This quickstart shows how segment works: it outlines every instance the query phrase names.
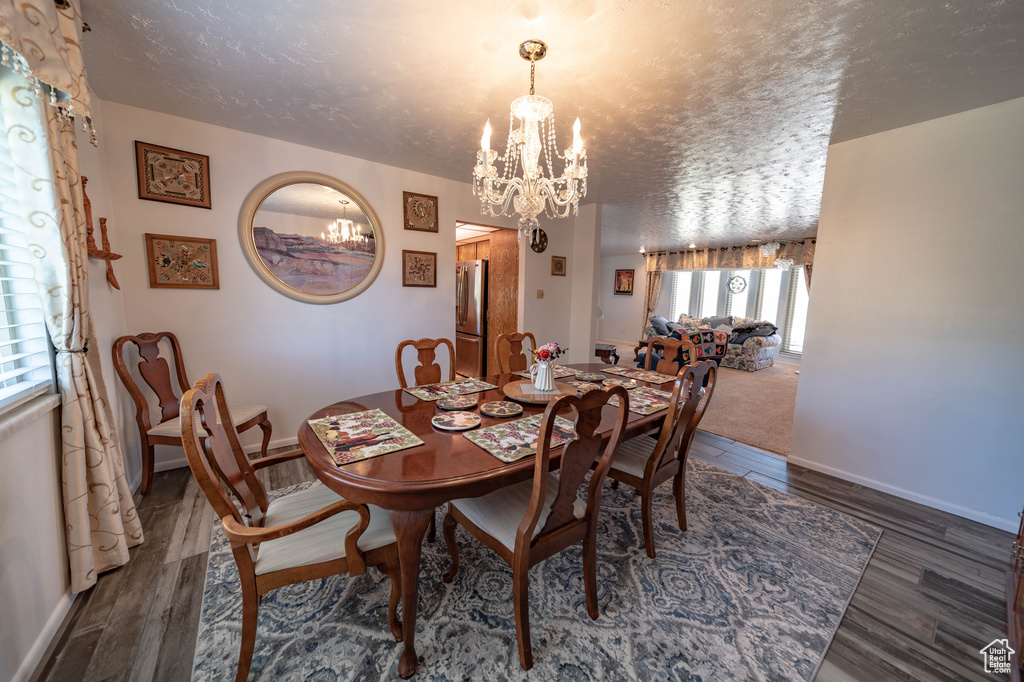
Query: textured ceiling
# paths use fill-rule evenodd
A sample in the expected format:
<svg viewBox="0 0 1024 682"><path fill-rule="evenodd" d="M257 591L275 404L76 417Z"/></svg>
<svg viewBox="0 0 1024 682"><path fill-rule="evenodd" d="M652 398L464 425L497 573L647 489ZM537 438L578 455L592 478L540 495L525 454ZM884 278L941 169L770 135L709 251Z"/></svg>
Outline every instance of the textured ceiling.
<svg viewBox="0 0 1024 682"><path fill-rule="evenodd" d="M333 220L344 217L359 222L368 223L368 220L353 198L330 187L311 183L295 183L281 188L275 191L261 203L260 210ZM347 207L343 207L339 202L343 200L348 201Z"/></svg>
<svg viewBox="0 0 1024 682"><path fill-rule="evenodd" d="M537 93L553 99L560 149L569 145L573 117L580 116L592 174L587 201L604 203L602 253L611 254L687 245L711 246L815 234L828 144L1024 95L1024 2L1017 0L697 0L682 2L643 0L482 0L285 2L272 0L231 3L216 0L83 0L83 15L94 30L85 37L85 58L93 87L102 98L469 182L484 120L494 123L493 148L504 149L509 101L527 92L529 68L516 51L522 39L537 37L549 43L548 57L537 65Z"/></svg>

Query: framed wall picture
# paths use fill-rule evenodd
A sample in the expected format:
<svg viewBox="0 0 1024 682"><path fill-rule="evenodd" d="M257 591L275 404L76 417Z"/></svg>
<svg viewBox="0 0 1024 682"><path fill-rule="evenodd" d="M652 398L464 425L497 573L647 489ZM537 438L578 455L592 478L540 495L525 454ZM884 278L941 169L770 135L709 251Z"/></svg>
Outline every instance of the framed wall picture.
<svg viewBox="0 0 1024 682"><path fill-rule="evenodd" d="M566 276L566 257L552 256L552 265L551 274L555 276Z"/></svg>
<svg viewBox="0 0 1024 682"><path fill-rule="evenodd" d="M403 250L403 287L436 287L437 263L437 254L433 252L427 252L407 250Z"/></svg>
<svg viewBox="0 0 1024 682"><path fill-rule="evenodd" d="M411 192L403 192L404 229L438 233L438 198L434 196L419 194Z"/></svg>
<svg viewBox="0 0 1024 682"><path fill-rule="evenodd" d="M216 239L211 239L145 233L150 288L220 289L217 262Z"/></svg>
<svg viewBox="0 0 1024 682"><path fill-rule="evenodd" d="M332 176L310 171L292 171L268 177L249 192L239 213L238 232L243 252L251 268L262 281L282 295L308 304L333 304L351 299L363 293L372 285L383 265L385 236L379 219L369 202L353 188Z"/></svg>
<svg viewBox="0 0 1024 682"><path fill-rule="evenodd" d="M626 295L633 296L634 269L615 269L614 290L614 295Z"/></svg>
<svg viewBox="0 0 1024 682"><path fill-rule="evenodd" d="M167 202L209 209L212 205L210 183L210 165L208 156L147 143L135 141L138 189L139 199Z"/></svg>

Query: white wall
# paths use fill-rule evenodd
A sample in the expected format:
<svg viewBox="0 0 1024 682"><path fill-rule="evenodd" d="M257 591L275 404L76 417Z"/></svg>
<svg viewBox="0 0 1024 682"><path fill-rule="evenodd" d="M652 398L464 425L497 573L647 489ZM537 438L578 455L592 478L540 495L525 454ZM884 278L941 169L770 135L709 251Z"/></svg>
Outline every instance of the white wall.
<svg viewBox="0 0 1024 682"><path fill-rule="evenodd" d="M533 332L539 344L555 341L564 347L570 346L570 302L572 295L573 272L577 265L573 256L573 245L574 219L546 220L542 216L541 225L548 237L548 249L538 254L529 247L527 236L522 238L523 246L519 256L525 266L523 271L524 313L520 323L521 330ZM565 256L567 270L565 276L551 275L552 256ZM538 290L543 290L543 298L538 298Z"/></svg>
<svg viewBox="0 0 1024 682"><path fill-rule="evenodd" d="M643 327L642 322L645 291L645 258L638 253L600 258L599 303L605 318L598 321L598 337L603 340L635 344L642 336ZM614 295L614 273L616 269L634 269L634 288L632 296ZM668 300L668 288L663 285L659 301Z"/></svg>
<svg viewBox="0 0 1024 682"><path fill-rule="evenodd" d="M467 184L110 102L103 102L104 149L116 224L122 236L119 276L124 286L125 319L130 332L171 330L182 342L189 379L193 382L212 370L222 373L230 401L268 404L276 443L294 442L301 420L326 404L354 396L397 388L393 352L400 340L424 337L454 337L454 278L445 275L454 271L454 221L479 219L479 204ZM245 261L237 235L238 212L244 199L255 184L276 173L306 169L329 174L351 185L367 199L383 223L385 261L380 274L367 291L354 299L333 305L311 305L292 300L265 286ZM211 160L212 210L137 199L134 139L209 155ZM149 289L143 236L146 232L217 238L220 290ZM402 190L439 196L439 234L403 230ZM401 253L403 249L438 252L438 288L402 288L401 283ZM177 448L158 448L158 468L184 464L183 452ZM550 273L550 253L560 253L559 231L551 230L553 248L535 258L546 260ZM564 307L569 296L555 285L551 302ZM489 218L490 224L513 225L512 219ZM131 457L140 457L136 443Z"/></svg>
<svg viewBox="0 0 1024 682"><path fill-rule="evenodd" d="M571 266L566 275L571 279L571 298L569 319L570 327L569 341L570 351L566 362L595 362L594 349L597 336L597 304L600 269L600 256L602 207L597 203L579 207L579 215L575 217L573 228L573 249L566 262Z"/></svg>
<svg viewBox="0 0 1024 682"><path fill-rule="evenodd" d="M1016 514L1024 502L1024 302L1019 278L1024 258L1024 99L1019 99L831 146L828 157L807 328L793 434L792 461L1009 530L1017 529Z"/></svg>

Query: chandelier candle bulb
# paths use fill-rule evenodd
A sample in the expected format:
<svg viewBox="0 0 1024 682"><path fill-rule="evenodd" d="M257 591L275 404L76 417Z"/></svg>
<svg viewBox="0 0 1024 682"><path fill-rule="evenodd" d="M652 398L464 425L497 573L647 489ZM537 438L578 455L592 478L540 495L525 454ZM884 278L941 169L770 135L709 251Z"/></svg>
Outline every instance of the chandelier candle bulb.
<svg viewBox="0 0 1024 682"><path fill-rule="evenodd" d="M487 152L490 148L491 127L488 119L485 125L483 135L481 139L481 150L483 154L484 162L486 163Z"/></svg>

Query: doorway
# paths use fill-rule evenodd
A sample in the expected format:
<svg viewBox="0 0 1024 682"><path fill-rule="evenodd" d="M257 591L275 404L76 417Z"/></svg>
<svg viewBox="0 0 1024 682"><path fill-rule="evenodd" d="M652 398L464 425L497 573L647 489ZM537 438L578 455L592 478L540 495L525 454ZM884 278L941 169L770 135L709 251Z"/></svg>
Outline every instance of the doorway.
<svg viewBox="0 0 1024 682"><path fill-rule="evenodd" d="M484 318L485 322L481 342L483 346L481 376L496 372L498 367L494 344L498 336L518 331L519 246L517 230L468 222L456 221L456 262L481 261L486 262L487 278ZM475 340L456 331L456 365L459 366L460 340L463 354L474 352L469 346ZM461 292L457 286L457 298Z"/></svg>

